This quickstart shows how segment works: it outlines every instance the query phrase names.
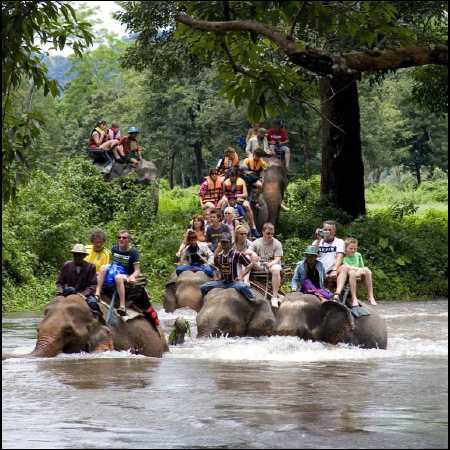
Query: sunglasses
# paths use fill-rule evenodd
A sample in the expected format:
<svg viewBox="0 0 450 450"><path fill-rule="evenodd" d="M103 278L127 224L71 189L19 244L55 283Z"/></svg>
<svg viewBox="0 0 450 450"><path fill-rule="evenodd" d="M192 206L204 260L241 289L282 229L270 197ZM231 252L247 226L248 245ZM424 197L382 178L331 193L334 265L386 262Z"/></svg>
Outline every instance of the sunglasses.
<svg viewBox="0 0 450 450"><path fill-rule="evenodd" d="M127 236L117 236L117 239L121 240L125 240L130 238Z"/></svg>

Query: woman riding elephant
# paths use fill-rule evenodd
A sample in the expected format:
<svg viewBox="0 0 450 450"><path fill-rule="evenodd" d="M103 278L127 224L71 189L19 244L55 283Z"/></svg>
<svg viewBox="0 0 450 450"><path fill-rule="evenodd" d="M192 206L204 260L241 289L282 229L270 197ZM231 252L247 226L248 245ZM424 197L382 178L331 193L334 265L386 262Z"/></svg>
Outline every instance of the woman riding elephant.
<svg viewBox="0 0 450 450"><path fill-rule="evenodd" d="M355 318L347 307L335 301L328 301L322 302L314 295L293 292L287 295L279 308L275 334L287 336L297 336L302 339L320 341L336 344L342 342L366 348L374 348L387 349L387 330L385 321L371 309L367 308L371 314Z"/></svg>
<svg viewBox="0 0 450 450"><path fill-rule="evenodd" d="M44 317L38 326L38 334L35 348L29 356L46 357L53 357L61 353L96 352L111 350L128 350L135 353L153 357L161 357L164 352L168 351L168 345L164 334L161 329L154 326L142 316L126 322L120 321L117 326L109 327L103 324L80 295L69 295L65 297L59 296L49 303L44 312Z"/></svg>

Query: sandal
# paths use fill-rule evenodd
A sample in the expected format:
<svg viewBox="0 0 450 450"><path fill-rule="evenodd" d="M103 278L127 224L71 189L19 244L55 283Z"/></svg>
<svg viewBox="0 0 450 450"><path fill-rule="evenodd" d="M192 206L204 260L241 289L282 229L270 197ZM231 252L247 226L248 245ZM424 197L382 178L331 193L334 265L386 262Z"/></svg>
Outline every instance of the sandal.
<svg viewBox="0 0 450 450"><path fill-rule="evenodd" d="M336 293L335 293L331 299L333 301L341 302L340 301L340 294Z"/></svg>
<svg viewBox="0 0 450 450"><path fill-rule="evenodd" d="M125 307L119 307L118 309L117 307L117 312L120 316L124 316L126 315L126 311Z"/></svg>

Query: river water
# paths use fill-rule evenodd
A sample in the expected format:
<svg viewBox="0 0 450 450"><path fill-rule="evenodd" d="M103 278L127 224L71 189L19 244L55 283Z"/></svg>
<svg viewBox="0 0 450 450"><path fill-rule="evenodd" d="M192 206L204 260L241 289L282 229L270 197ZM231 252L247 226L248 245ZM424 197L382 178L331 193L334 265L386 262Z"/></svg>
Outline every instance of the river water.
<svg viewBox="0 0 450 450"><path fill-rule="evenodd" d="M388 350L371 350L301 341L292 337L195 339L195 312L181 309L176 315L160 312L163 326L168 330L176 316L183 314L192 324L193 337L160 359L132 355L126 352L109 352L99 355L61 355L52 359L8 359L2 363L2 448L302 448L448 448L448 301L382 303L377 308L387 321L389 333ZM33 349L38 315L4 315L2 336L3 352L25 353Z"/></svg>

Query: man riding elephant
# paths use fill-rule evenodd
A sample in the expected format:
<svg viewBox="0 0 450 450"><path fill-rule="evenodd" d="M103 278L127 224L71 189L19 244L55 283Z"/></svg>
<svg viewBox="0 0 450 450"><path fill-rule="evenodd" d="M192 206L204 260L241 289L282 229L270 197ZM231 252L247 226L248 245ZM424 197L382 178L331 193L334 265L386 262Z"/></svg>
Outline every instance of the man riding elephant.
<svg viewBox="0 0 450 450"><path fill-rule="evenodd" d="M120 230L117 236L118 244L111 249L112 259L112 263L101 267L98 277L98 283L96 287L95 295L99 298L103 287L104 282L107 277L108 271L111 273L111 282L105 286L105 293L110 297L116 288L119 296L120 305L117 311L119 315L126 315L125 302L125 282L135 282L141 273L139 259L139 253L136 248L131 247L132 238L130 234L127 230Z"/></svg>
<svg viewBox="0 0 450 450"><path fill-rule="evenodd" d="M59 273L56 284L56 292L58 296L66 297L69 295L77 294L84 299L93 311L100 313L100 309L94 294L97 286L96 266L84 260L88 253L83 244L75 244L72 249L73 260L65 262Z"/></svg>
<svg viewBox="0 0 450 450"><path fill-rule="evenodd" d="M215 265L218 269L218 273L220 280L209 281L201 286L201 291L204 296L211 290L216 288L231 289L235 289L243 295L248 301L252 302L256 300L255 296L251 290L248 284L243 282L245 275L251 270L252 264L250 259L244 254L232 248L232 238L230 233L223 233L220 239L221 247L221 252L215 258ZM239 266L244 267L241 271Z"/></svg>

